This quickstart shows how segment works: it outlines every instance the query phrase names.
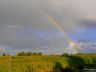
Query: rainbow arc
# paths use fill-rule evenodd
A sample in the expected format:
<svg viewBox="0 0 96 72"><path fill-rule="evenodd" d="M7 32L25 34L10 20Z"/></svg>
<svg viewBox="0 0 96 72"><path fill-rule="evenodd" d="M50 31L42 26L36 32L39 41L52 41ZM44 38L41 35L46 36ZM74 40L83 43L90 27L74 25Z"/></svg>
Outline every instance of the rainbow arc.
<svg viewBox="0 0 96 72"><path fill-rule="evenodd" d="M74 53L72 54L77 54L79 52L79 48L78 44L71 39L67 34L64 29L60 24L58 21L57 21L45 11L42 11L43 15L47 17L48 19L59 31L64 33L64 36L69 45L69 47L67 48L74 50Z"/></svg>

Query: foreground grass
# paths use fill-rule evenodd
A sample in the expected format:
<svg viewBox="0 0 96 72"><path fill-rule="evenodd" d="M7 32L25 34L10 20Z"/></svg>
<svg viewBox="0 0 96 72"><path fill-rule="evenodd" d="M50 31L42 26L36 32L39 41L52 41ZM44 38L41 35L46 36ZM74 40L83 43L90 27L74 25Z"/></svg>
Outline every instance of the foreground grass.
<svg viewBox="0 0 96 72"><path fill-rule="evenodd" d="M52 72L53 66L54 68L54 63L57 62L61 63L63 67L64 68L69 67L76 66L78 64L79 65L80 64L81 66L80 60L77 59L73 57L72 56L68 57L64 56L12 56L14 57L8 56L4 56L0 57L0 72ZM89 55L78 55L78 57L81 57L84 61L84 63L89 64L95 64L96 62L95 63L96 55L91 55L93 56ZM75 59L70 59L70 57L72 58L73 58ZM91 59L94 58L94 60ZM77 64L76 63L77 60Z"/></svg>
<svg viewBox="0 0 96 72"><path fill-rule="evenodd" d="M68 66L67 59L68 58L57 56L19 56L9 57L5 56L7 57L0 57L0 72L39 72L41 70L51 71L54 65L54 62L58 61L59 62L64 66L62 67L64 67ZM31 71L26 71L29 70Z"/></svg>

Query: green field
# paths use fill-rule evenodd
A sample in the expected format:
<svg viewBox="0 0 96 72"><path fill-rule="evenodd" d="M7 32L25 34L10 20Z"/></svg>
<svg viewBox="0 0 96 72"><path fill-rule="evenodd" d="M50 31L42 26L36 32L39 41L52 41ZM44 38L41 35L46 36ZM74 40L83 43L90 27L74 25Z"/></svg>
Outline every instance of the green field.
<svg viewBox="0 0 96 72"><path fill-rule="evenodd" d="M92 68L90 67L96 68L95 65L96 67L96 55L83 55L69 56L50 56L44 55L38 56L40 55L35 55L33 56L1 56L0 59L0 72L52 72L53 68L55 64L55 62L57 62L62 63L60 64L64 67L63 68L69 67L70 68L74 68L82 66L82 65L86 68ZM89 66L92 65L91 67Z"/></svg>

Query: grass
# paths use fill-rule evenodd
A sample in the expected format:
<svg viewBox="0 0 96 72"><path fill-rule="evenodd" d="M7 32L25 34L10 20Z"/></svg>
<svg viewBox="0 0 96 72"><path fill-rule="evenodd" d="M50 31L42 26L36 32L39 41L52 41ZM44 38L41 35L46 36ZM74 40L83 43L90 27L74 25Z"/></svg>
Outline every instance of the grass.
<svg viewBox="0 0 96 72"><path fill-rule="evenodd" d="M1 56L0 59L0 72L51 72L54 66L54 63L57 62L61 63L63 67L63 68L68 67L70 67L70 63L69 62L70 58L65 56L45 56L41 55L43 56L12 56L14 57L6 56ZM96 55L77 55L77 56L82 58L86 64L90 63L91 65L93 62L96 63L94 59L93 61L92 58L95 58L96 60ZM72 65L76 64L74 61Z"/></svg>

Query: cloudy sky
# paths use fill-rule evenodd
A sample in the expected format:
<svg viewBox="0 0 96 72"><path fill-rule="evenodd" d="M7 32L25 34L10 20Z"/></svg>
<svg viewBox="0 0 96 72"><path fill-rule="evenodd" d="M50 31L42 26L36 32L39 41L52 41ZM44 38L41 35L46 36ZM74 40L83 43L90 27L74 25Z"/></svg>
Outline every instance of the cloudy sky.
<svg viewBox="0 0 96 72"><path fill-rule="evenodd" d="M76 42L79 40L77 39L90 40L95 40L96 38L96 27L95 29L96 23L96 0L0 0L0 49L1 53L4 52L13 52L13 51L17 52L21 50L25 50L26 51L30 50L35 51L40 51L44 53L58 53L69 52L67 48L68 47L68 43L65 35L66 33L68 37L67 38L71 39L71 40ZM57 26L56 27L56 22L59 25ZM60 27L61 29L61 30L59 29Z"/></svg>

